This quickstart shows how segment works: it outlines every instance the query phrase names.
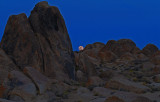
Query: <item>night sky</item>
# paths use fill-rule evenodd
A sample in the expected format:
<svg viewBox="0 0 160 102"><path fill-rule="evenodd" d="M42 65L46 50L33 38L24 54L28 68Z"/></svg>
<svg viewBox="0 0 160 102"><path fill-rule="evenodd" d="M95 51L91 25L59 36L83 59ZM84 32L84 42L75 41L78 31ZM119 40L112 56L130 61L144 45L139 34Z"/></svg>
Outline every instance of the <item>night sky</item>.
<svg viewBox="0 0 160 102"><path fill-rule="evenodd" d="M50 5L57 6L61 12L65 20L72 43L72 44L74 50L78 50L78 46L82 45L83 46L96 42L101 42L105 43L109 40L117 40L123 38L127 38L132 40L136 43L138 47L142 49L146 44L150 43L154 44L160 48L160 0L45 0L48 1ZM29 16L31 11L36 3L37 3L44 0L0 0L0 38L2 38L5 27L5 26L10 15L20 14L21 13L26 13L28 17Z"/></svg>

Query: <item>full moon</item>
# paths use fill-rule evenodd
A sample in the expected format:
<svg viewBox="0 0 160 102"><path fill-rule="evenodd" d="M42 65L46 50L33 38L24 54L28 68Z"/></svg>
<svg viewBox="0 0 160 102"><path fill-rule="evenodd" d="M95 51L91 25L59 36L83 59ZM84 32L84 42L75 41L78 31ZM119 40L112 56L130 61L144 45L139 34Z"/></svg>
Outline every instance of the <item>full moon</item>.
<svg viewBox="0 0 160 102"><path fill-rule="evenodd" d="M84 47L83 46L79 46L79 51L85 50L84 49Z"/></svg>

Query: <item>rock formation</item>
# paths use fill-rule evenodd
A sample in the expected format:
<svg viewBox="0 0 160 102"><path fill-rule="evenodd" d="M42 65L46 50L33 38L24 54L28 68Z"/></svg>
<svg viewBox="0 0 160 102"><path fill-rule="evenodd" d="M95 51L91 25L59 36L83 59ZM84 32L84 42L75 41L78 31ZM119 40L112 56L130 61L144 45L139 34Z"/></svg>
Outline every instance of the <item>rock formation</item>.
<svg viewBox="0 0 160 102"><path fill-rule="evenodd" d="M82 51L73 51L71 43L63 17L57 7L49 6L47 2L44 1L37 4L36 5L28 18L24 13L17 15L13 15L9 17L0 46L0 102L159 102L160 98L160 51L155 45L151 44L146 45L142 50L138 48L134 42L130 39L110 40L105 44L98 42L92 44L88 44Z"/></svg>
<svg viewBox="0 0 160 102"><path fill-rule="evenodd" d="M29 18L24 14L15 15L11 16L10 17L7 23L1 43L1 47L16 64L22 69L27 66L30 66L38 70L46 75L46 76L51 77L56 77L61 80L65 77L66 79L69 75L70 78L74 79L74 56L73 54L71 42L66 28L65 23L57 7L49 6L47 2L39 2L35 7L31 13L30 17Z"/></svg>

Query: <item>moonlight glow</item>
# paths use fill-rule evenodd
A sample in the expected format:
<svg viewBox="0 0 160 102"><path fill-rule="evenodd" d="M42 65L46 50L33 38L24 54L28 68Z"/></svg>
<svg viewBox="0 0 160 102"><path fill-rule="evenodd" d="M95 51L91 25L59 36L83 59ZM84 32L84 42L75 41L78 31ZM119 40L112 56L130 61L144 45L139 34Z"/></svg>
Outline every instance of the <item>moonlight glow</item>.
<svg viewBox="0 0 160 102"><path fill-rule="evenodd" d="M85 50L84 49L84 47L83 46L79 46L79 51Z"/></svg>

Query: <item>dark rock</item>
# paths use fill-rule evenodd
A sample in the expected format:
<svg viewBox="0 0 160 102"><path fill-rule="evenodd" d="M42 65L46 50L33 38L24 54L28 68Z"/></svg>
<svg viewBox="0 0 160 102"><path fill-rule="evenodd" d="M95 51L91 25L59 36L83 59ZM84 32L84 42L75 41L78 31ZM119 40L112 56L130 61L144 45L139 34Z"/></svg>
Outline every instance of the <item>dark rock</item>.
<svg viewBox="0 0 160 102"><path fill-rule="evenodd" d="M25 14L15 15L10 17L6 26L4 34L2 39L1 46L2 48L18 66L22 69L26 66L30 66L38 70L43 73L47 76L51 77L55 77L60 80L66 80L62 78L70 78L75 79L74 70L75 66L74 61L74 56L71 43L64 20L57 7L51 6L49 6L47 2L44 1L37 4L34 9L31 13L29 20Z"/></svg>
<svg viewBox="0 0 160 102"><path fill-rule="evenodd" d="M16 15L10 16L10 17L7 23L3 37L1 42L1 46L3 50L7 53L16 64L22 68L27 65L31 66L41 71L43 69L43 65L42 61L43 61L41 53L40 47L36 39L36 37L32 29L31 28L26 15L24 14L18 14L20 15Z"/></svg>
<svg viewBox="0 0 160 102"><path fill-rule="evenodd" d="M56 73L62 73L64 72L69 73L69 77L73 79L74 79L74 57L71 43L64 20L60 12L57 7L51 6L48 5L48 3L44 1L37 4L31 13L30 18L29 16L29 21L35 34L38 36L41 48L42 54L43 52L44 65L43 65L47 76L52 76L54 71L55 74ZM56 77L60 76L61 75L56 75Z"/></svg>
<svg viewBox="0 0 160 102"><path fill-rule="evenodd" d="M6 98L8 95L9 89L10 91L10 85L6 82L8 82L8 76L10 72L14 70L18 70L18 68L13 62L1 48L0 49L0 97L2 98Z"/></svg>
<svg viewBox="0 0 160 102"><path fill-rule="evenodd" d="M145 97L137 97L136 99L131 102L153 102L151 100Z"/></svg>
<svg viewBox="0 0 160 102"><path fill-rule="evenodd" d="M107 50L109 50L116 54L118 56L120 56L127 52L131 52L136 48L136 44L131 40L127 39L121 39L117 41L113 40L109 40L105 46Z"/></svg>
<svg viewBox="0 0 160 102"><path fill-rule="evenodd" d="M150 57L151 56L158 51L158 49L155 45L151 44L147 44L142 50L142 53L145 54L145 55Z"/></svg>
<svg viewBox="0 0 160 102"><path fill-rule="evenodd" d="M95 49L100 49L105 46L105 44L100 42L96 42L92 44L88 44L84 49L85 50L92 49L97 48Z"/></svg>

